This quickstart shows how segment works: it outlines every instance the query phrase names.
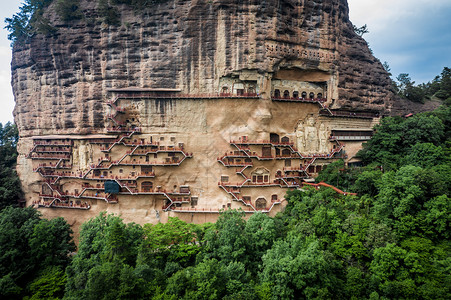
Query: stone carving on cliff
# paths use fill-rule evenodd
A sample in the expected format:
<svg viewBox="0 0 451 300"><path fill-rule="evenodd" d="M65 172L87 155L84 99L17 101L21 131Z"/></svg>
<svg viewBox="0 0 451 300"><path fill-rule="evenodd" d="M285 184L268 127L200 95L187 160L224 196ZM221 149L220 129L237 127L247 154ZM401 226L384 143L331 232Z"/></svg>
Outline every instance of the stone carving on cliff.
<svg viewBox="0 0 451 300"><path fill-rule="evenodd" d="M78 166L79 162L79 150L77 146L75 146L74 148L73 146L72 157L72 162L73 166Z"/></svg>
<svg viewBox="0 0 451 300"><path fill-rule="evenodd" d="M329 152L327 139L329 134L329 130L324 123L321 123L318 130L315 119L312 115L308 115L304 121L299 121L296 130L296 142L297 148L300 153L325 153Z"/></svg>
<svg viewBox="0 0 451 300"><path fill-rule="evenodd" d="M328 131L330 131L326 127L324 123L322 123L320 124L319 133L319 152L324 153L329 152L329 150L327 146Z"/></svg>
<svg viewBox="0 0 451 300"><path fill-rule="evenodd" d="M78 152L79 168L82 170L86 170L88 167L90 163L91 159L90 160L91 154L90 156L89 146L83 141L79 146Z"/></svg>
<svg viewBox="0 0 451 300"><path fill-rule="evenodd" d="M309 153L314 153L318 152L318 131L316 127L315 126L315 121L314 117L311 115L306 118L305 122L306 126L304 127L305 137L305 151Z"/></svg>
<svg viewBox="0 0 451 300"><path fill-rule="evenodd" d="M296 131L296 139L297 143L296 143L298 151L301 153L303 153L305 148L304 129L304 123L301 121L300 121L297 126Z"/></svg>

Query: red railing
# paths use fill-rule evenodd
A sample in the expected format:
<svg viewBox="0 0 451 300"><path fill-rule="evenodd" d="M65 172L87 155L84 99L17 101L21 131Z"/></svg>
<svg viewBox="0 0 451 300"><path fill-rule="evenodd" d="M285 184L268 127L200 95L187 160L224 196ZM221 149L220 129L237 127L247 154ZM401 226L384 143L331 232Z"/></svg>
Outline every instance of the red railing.
<svg viewBox="0 0 451 300"><path fill-rule="evenodd" d="M117 99L209 99L232 98L259 98L259 95L256 93L244 93L240 94L222 93L212 93L190 94L167 93L149 92L132 92L128 93L121 93L117 94Z"/></svg>
<svg viewBox="0 0 451 300"><path fill-rule="evenodd" d="M329 115L341 117L360 118L376 118L380 116L379 113L375 112L357 112L353 111L337 110L321 110L319 115L331 116Z"/></svg>
<svg viewBox="0 0 451 300"><path fill-rule="evenodd" d="M302 186L306 185L308 186L312 186L316 188L320 188L321 186L330 188L332 189L336 192L343 195L356 195L358 194L354 193L345 192L341 190L334 186L328 184L324 182L317 183L312 183L302 182Z"/></svg>
<svg viewBox="0 0 451 300"><path fill-rule="evenodd" d="M106 128L107 132L141 132L141 128L137 127L132 128L122 127L118 126L120 127L110 127Z"/></svg>
<svg viewBox="0 0 451 300"><path fill-rule="evenodd" d="M276 146L292 146L295 144L291 141L285 142L278 141L264 140L253 140L255 141L250 140L247 138L239 138L239 140L238 141L232 140L230 140L230 144L237 144L256 145L268 145L270 144Z"/></svg>
<svg viewBox="0 0 451 300"><path fill-rule="evenodd" d="M42 153L38 154L36 153L32 153L29 157L33 159L70 159L70 155L56 154L47 153L47 154Z"/></svg>
<svg viewBox="0 0 451 300"><path fill-rule="evenodd" d="M57 141L53 140L48 142L49 141L37 140L33 140L33 144L36 145L41 145L58 146L70 146L72 145L72 141Z"/></svg>
<svg viewBox="0 0 451 300"><path fill-rule="evenodd" d="M37 153L50 152L63 152L70 153L71 151L71 147L69 146L57 146L56 148L58 149L53 149L54 147L48 147L44 146L43 148L37 148L33 151ZM40 146L42 145L37 145Z"/></svg>
<svg viewBox="0 0 451 300"><path fill-rule="evenodd" d="M282 101L294 101L311 103L315 103L322 102L322 103L327 102L327 99L323 98L311 98L293 97L288 97L278 96L280 97L271 96L272 101L273 100Z"/></svg>

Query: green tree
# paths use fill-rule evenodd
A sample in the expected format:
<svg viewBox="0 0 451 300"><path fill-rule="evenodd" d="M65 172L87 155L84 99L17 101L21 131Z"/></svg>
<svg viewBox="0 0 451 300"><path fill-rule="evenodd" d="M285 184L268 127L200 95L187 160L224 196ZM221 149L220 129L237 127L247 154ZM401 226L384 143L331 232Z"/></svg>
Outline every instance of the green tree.
<svg viewBox="0 0 451 300"><path fill-rule="evenodd" d="M426 90L427 88L426 94L430 96L434 96L433 95L440 90L441 80L440 76L436 76L431 82L426 85Z"/></svg>
<svg viewBox="0 0 451 300"><path fill-rule="evenodd" d="M451 199L446 195L442 195L434 198L425 203L425 217L426 221L431 227L430 231L434 231L438 233L439 240L449 240L451 236L451 232L449 230L451 227Z"/></svg>
<svg viewBox="0 0 451 300"><path fill-rule="evenodd" d="M365 164L369 164L376 163L382 165L384 171L395 169L401 164L401 160L412 151L411 148L418 143L430 143L438 147L443 141L446 132L448 127L444 123L437 115L424 113L407 119L403 119L398 117L392 118L384 118L379 125L375 126L375 133L371 140L364 144L358 155ZM441 116L446 119L448 115L445 113ZM419 150L419 148L414 149Z"/></svg>
<svg viewBox="0 0 451 300"><path fill-rule="evenodd" d="M417 143L411 147L408 154L401 160L402 164L407 165L412 165L421 167L425 168L440 164L444 159L444 152L441 146L436 146L431 143Z"/></svg>
<svg viewBox="0 0 451 300"><path fill-rule="evenodd" d="M272 245L275 240L281 235L278 232L278 227L275 220L263 213L259 212L252 215L246 222L244 233L248 241L247 250L247 255L249 262L246 267L254 274L256 274L259 265L261 265L261 258Z"/></svg>
<svg viewBox="0 0 451 300"><path fill-rule="evenodd" d="M385 118L381 120L380 124L375 126L375 133L371 139L371 140L363 144L362 148L358 153L359 156L365 164L377 163L383 166L384 170L394 169L398 166L403 152L404 151L402 142L403 140L403 133L401 129L403 121L400 117L395 117L393 118Z"/></svg>
<svg viewBox="0 0 451 300"><path fill-rule="evenodd" d="M285 221L289 230L305 236L315 236L321 240L322 244L326 246L334 241L336 233L342 226L348 215L348 210L356 204L354 201L349 201L344 206L344 196L338 194L331 189L326 188L319 191L312 189L306 192L294 191L288 193L289 201L284 213L288 216ZM349 208L345 207L349 204Z"/></svg>
<svg viewBox="0 0 451 300"><path fill-rule="evenodd" d="M355 265L357 261L368 258L370 255L370 251L366 248L365 240L371 221L354 213L349 215L347 219L343 223L342 227L337 230L334 241L331 245L330 248L333 253L350 264Z"/></svg>
<svg viewBox="0 0 451 300"><path fill-rule="evenodd" d="M151 278L144 278L139 275L132 266L130 266L119 261L115 261L113 262L104 262L95 266L89 270L86 286L84 293L84 299L148 299L153 295L149 293L148 286L148 281L153 279Z"/></svg>
<svg viewBox="0 0 451 300"><path fill-rule="evenodd" d="M221 213L214 227L213 227L207 231L204 238L205 244L203 251L200 255L201 258L215 258L221 261L222 263L227 264L233 261L239 261L247 264L248 260L246 251L248 243L246 236L244 233L246 223L244 219L244 212L235 210L226 210Z"/></svg>
<svg viewBox="0 0 451 300"><path fill-rule="evenodd" d="M322 251L316 238L306 239L289 235L287 239L275 242L273 246L263 257L263 270L260 274L260 278L263 283L268 285L271 289L272 299L284 299L303 298L307 299L342 298L342 282L336 275L336 270L337 266L332 257L327 251Z"/></svg>
<svg viewBox="0 0 451 300"><path fill-rule="evenodd" d="M451 195L451 165L448 163L444 163L420 170L417 174L416 177L418 184L423 191L426 199L431 199L437 196L444 195Z"/></svg>
<svg viewBox="0 0 451 300"><path fill-rule="evenodd" d="M29 283L41 277L42 280L48 280L49 273L40 274L42 270L58 268L61 270L65 268L69 260L68 256L75 248L70 236L72 232L67 224L61 217L50 221L40 218L40 214L34 208L24 208L26 209L8 207L0 212L0 288L1 286L0 296L11 298L13 292L20 292L22 297L28 293L27 287ZM30 292L33 294L39 292L31 286Z"/></svg>
<svg viewBox="0 0 451 300"><path fill-rule="evenodd" d="M159 223L155 225L149 224L144 225L144 230L145 238L140 250L139 262L157 267L162 269L166 269L169 273L173 273L169 268L175 268L173 271L180 267L186 267L193 264L201 246L200 241L203 234L202 226L194 224L189 224L177 218L169 217L168 223ZM173 263L166 266L168 262Z"/></svg>
<svg viewBox="0 0 451 300"><path fill-rule="evenodd" d="M193 270L193 273L190 279L193 290L187 291L186 296L191 299L221 299L225 294L225 275L221 267L221 264L215 259L208 259L196 264Z"/></svg>
<svg viewBox="0 0 451 300"><path fill-rule="evenodd" d="M352 176L349 171L345 167L345 162L341 159L340 160L333 162L325 167L320 173L316 179L317 182L325 182L327 183L343 189L349 188L352 181Z"/></svg>
<svg viewBox="0 0 451 300"><path fill-rule="evenodd" d="M431 143L435 145L439 145L443 140L445 130L445 126L440 118L433 114L423 113L425 114L418 114L413 117L409 118L403 121L400 127L401 132L402 136L402 140L403 152L406 153L408 149L418 143Z"/></svg>
<svg viewBox="0 0 451 300"><path fill-rule="evenodd" d="M40 214L35 210L31 208L24 209L8 207L0 212L0 278L9 275L12 281L24 288L23 282L28 282L32 280L38 267L38 262L31 254L31 250L29 242L33 229L40 221Z"/></svg>
<svg viewBox="0 0 451 300"><path fill-rule="evenodd" d="M362 299L366 298L367 293L369 284L368 283L368 278L366 273L362 269L357 267L352 266L346 269L346 279L345 290L348 296L349 294L351 299Z"/></svg>
<svg viewBox="0 0 451 300"><path fill-rule="evenodd" d="M43 267L51 265L60 266L65 266L70 262L69 253L75 250L75 245L72 239L72 231L69 225L62 217L59 217L51 220L44 219L34 226L33 231L29 239L29 244L31 248L31 254L41 265Z"/></svg>
<svg viewBox="0 0 451 300"><path fill-rule="evenodd" d="M394 244L388 244L384 247L374 250L374 258L370 265L370 269L372 273L372 284L375 285L379 294L392 299L406 298L415 299L447 299L450 295L450 287L446 283L451 279L449 273L434 265L438 260L443 262L444 256L443 249L435 247L431 241L427 239L416 237L412 237L402 242L401 247Z"/></svg>
<svg viewBox="0 0 451 300"><path fill-rule="evenodd" d="M413 282L404 277L398 278L398 273L402 273L403 263L407 255L407 251L393 244L389 244L385 247L376 249L374 253L374 258L369 269L372 271L372 278L373 284L377 286L380 292L384 295L389 297L398 298L402 296L412 298L415 294L415 287Z"/></svg>
<svg viewBox="0 0 451 300"><path fill-rule="evenodd" d="M391 71L391 69L388 62L386 61L384 61L382 65L384 69L389 75L390 76L392 76Z"/></svg>
<svg viewBox="0 0 451 300"><path fill-rule="evenodd" d="M21 299L20 295L23 289L18 285L13 277L13 273L8 273L8 274L1 277L0 280L0 296L7 299Z"/></svg>
<svg viewBox="0 0 451 300"><path fill-rule="evenodd" d="M120 218L110 214L103 213L83 224L80 234L80 240L78 250L71 263L66 270L67 277L66 292L66 297L76 299L93 297L93 295L104 295L97 293L104 287L109 287L105 292L105 297L117 293L121 283L121 273L123 268L130 265L133 267L136 263L139 249L143 239L144 233L140 225L132 223L128 224L124 224ZM104 278L98 277L105 273L109 276Z"/></svg>
<svg viewBox="0 0 451 300"><path fill-rule="evenodd" d="M440 89L437 91L436 96L442 99L446 99L451 97L451 68L445 67L442 72L441 74L440 85Z"/></svg>
<svg viewBox="0 0 451 300"><path fill-rule="evenodd" d="M380 179L382 175L382 171L375 165L377 164L373 164L364 168L361 173L357 175L354 185L354 191L361 195L368 195L372 197L376 196L377 192L378 192L377 187L377 183Z"/></svg>
<svg viewBox="0 0 451 300"><path fill-rule="evenodd" d="M419 167L409 166L405 166L396 171L391 171L384 174L383 175L379 184L379 193L376 198L374 204L374 211L377 217L383 220L392 219L390 220L398 219L407 214L414 214L420 208L418 201L421 201L423 193L416 183L416 174L420 169Z"/></svg>
<svg viewBox="0 0 451 300"><path fill-rule="evenodd" d="M18 134L17 127L9 122L3 126L0 122L0 210L10 205L17 206L19 201L23 196L20 181L15 169L17 158L17 150Z"/></svg>
<svg viewBox="0 0 451 300"><path fill-rule="evenodd" d="M48 20L43 17L43 10L54 0L25 0L20 8L18 13L14 14L11 18L6 18L5 21L8 24L4 27L10 32L8 35L8 39L12 41L13 44L17 42L21 43L25 41L28 37L37 32L48 31L51 26L48 24Z"/></svg>
<svg viewBox="0 0 451 300"><path fill-rule="evenodd" d="M411 80L409 74L405 73L401 73L396 78L398 83L397 85L398 95L409 100L416 102L424 102L425 92L424 88L420 86L415 86L415 82Z"/></svg>
<svg viewBox="0 0 451 300"><path fill-rule="evenodd" d="M41 275L31 282L30 286L31 300L46 299L61 299L64 295L64 288L67 280L64 271L61 267L52 266L45 269L41 272Z"/></svg>
<svg viewBox="0 0 451 300"><path fill-rule="evenodd" d="M177 297L173 299L185 298L186 299L222 299L226 294L226 288L227 284L226 275L226 271L217 259L207 259L200 262L195 266L184 269L177 272L168 279L168 283L165 295L171 295ZM166 299L171 299L170 296Z"/></svg>

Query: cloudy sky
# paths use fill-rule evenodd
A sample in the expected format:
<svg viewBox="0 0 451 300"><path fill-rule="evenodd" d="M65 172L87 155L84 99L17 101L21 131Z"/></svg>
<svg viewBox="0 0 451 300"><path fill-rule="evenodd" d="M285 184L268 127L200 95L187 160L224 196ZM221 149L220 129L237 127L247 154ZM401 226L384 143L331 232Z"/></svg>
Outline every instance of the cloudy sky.
<svg viewBox="0 0 451 300"><path fill-rule="evenodd" d="M364 35L374 53L382 62L387 61L391 67L392 73L396 76L400 73L409 73L413 80L419 83L430 81L441 72L445 66L451 67L451 0L348 0L350 11L350 19L358 27L367 24L370 32ZM10 64L11 56L10 43L7 39L7 33L2 24L0 31L0 96L0 123L5 123L13 120L12 113L14 102L10 85ZM2 20L17 12L22 0L2 0L0 4L0 19Z"/></svg>
<svg viewBox="0 0 451 300"><path fill-rule="evenodd" d="M348 0L350 11L350 19L358 27L367 24L370 32L364 35L374 53L382 62L387 61L395 77L401 73L409 73L412 79L418 83L431 81L436 75L440 74L445 66L451 67L451 0Z"/></svg>

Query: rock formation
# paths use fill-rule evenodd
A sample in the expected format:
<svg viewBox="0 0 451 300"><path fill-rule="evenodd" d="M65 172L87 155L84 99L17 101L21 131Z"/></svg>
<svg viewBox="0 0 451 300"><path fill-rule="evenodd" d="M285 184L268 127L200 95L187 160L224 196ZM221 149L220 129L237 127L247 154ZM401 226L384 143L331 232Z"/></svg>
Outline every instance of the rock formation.
<svg viewBox="0 0 451 300"><path fill-rule="evenodd" d="M139 12L128 4L116 5L120 25L108 25L103 22L97 1L80 0L82 20L65 21L56 13L54 2L43 13L57 32L48 35L36 34L23 43L15 45L12 60L13 87L16 103L14 114L20 133L18 169L26 190L28 203L39 201L49 207L58 203L91 209L72 218L74 223L92 216L100 210L119 212L127 219L139 222L155 222L186 207L216 210L226 207L244 207L252 210L267 209L282 201L286 189L300 186L303 180L319 171L323 165L340 156L351 159L362 141L368 138L377 117L390 111L390 79L378 60L374 58L365 41L354 33L346 0L300 0L260 1L216 0L211 1L167 0ZM113 197L104 190L106 178L117 182L121 189L120 194ZM44 211L48 216L66 214L57 209ZM206 221L201 218L190 216L192 221Z"/></svg>
<svg viewBox="0 0 451 300"><path fill-rule="evenodd" d="M104 99L109 98L108 88L136 87L167 88L179 88L185 93L218 93L220 79L247 71L253 71L255 77L291 78L295 76L316 80L310 76L333 75L336 87L334 107L384 111L389 105L389 78L379 61L372 56L365 41L356 35L348 18L347 2L343 0L296 1L292 0L272 1L166 1L140 13L126 5L119 5L121 26L108 26L104 24L97 8L97 1L80 1L84 19L65 22L55 13L53 3L44 14L58 31L53 35L35 35L24 45L15 45L12 63L14 95L16 100L15 119L22 136L49 134L86 133L102 131L106 126ZM269 97L269 90L262 90L262 96ZM304 70L302 74L294 75L295 70ZM320 74L309 74L310 70L320 71Z"/></svg>

